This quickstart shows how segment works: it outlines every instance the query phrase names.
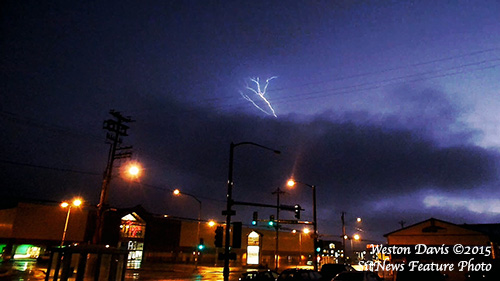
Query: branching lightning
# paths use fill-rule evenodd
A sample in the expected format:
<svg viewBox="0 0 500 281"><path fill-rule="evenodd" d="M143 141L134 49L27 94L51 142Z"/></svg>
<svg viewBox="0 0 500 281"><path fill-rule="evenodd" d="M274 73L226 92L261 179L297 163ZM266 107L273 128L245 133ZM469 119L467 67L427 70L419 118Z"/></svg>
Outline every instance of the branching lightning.
<svg viewBox="0 0 500 281"><path fill-rule="evenodd" d="M241 96L246 100L253 104L256 108L265 113L269 115L272 115L277 118L277 116L274 109L271 104L267 99L265 96L269 82L274 79L278 77L277 76L273 76L267 79L266 78L266 82L262 90L259 79L260 78L251 78L250 81L254 82L256 86L253 88L247 84L245 88L249 91L250 91L259 97L266 105L268 109L265 109L260 106L251 98L246 94L241 91L240 92Z"/></svg>

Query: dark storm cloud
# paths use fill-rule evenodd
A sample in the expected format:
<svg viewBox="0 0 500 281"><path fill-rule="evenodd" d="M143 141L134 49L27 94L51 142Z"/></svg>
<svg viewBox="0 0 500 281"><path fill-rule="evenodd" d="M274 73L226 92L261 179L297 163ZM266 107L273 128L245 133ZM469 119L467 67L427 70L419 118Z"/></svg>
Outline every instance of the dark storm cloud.
<svg viewBox="0 0 500 281"><path fill-rule="evenodd" d="M370 127L380 127L386 130L407 131L415 135L434 142L441 146L459 146L472 143L481 136L479 131L465 125L462 117L472 110L462 104L460 99L455 98L451 95L439 89L413 83L400 86L393 89L388 89L385 93L354 95L343 97L338 101L339 109L330 113L330 117L341 122L351 121L357 124L364 124Z"/></svg>
<svg viewBox="0 0 500 281"><path fill-rule="evenodd" d="M347 191L352 189L375 194L374 190L394 193L405 192L412 189L431 186L448 190L470 188L496 180L497 155L493 152L467 144L452 146L444 146L418 130L414 131L402 129L387 128L377 124L358 124L354 122L344 122L332 121L326 116L320 116L307 121L291 118L263 118L247 115L219 115L204 111L187 111L183 106L171 105L164 108L169 114L168 122L145 126L138 121L136 130L140 130L141 139L152 143L145 146L156 147L155 156L163 159L171 165L220 182L224 181L227 168L228 147L230 142L252 141L282 150L283 154L276 157L256 148L238 148L236 157L242 157L235 162L239 184L252 184L263 187L277 186L293 173L298 177L315 184L326 186L333 190Z"/></svg>

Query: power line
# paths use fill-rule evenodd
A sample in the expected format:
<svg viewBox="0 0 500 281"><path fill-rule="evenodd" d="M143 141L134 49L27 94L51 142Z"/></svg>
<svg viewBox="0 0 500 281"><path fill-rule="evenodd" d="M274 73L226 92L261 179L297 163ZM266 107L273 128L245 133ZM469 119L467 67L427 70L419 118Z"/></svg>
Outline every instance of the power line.
<svg viewBox="0 0 500 281"><path fill-rule="evenodd" d="M284 101L280 103L288 103L296 101L315 99L335 95L353 93L376 89L386 86L397 84L415 82L439 78L448 77L471 72L494 68L500 65L500 64L495 64L488 66L467 70L459 71L431 76L418 78L417 79L394 82L395 81L407 78L416 77L432 73L436 73L444 71L448 71L476 65L484 64L488 62L499 61L500 59L492 59L494 60L482 61L468 64L454 67L448 69L442 70L431 71L396 77L387 79L370 82L362 83L354 85L303 93L302 94L292 95L285 97L269 99L271 103L282 100ZM243 101L240 101L235 104L225 104L208 107L214 109L221 109L247 104ZM366 88L354 89L363 86L371 86ZM378 85L376 84L387 83L383 85Z"/></svg>
<svg viewBox="0 0 500 281"><path fill-rule="evenodd" d="M92 175L97 175L102 176L102 174L101 173L86 171L76 170L63 168L59 168L46 166L20 162L12 161L10 160L0 159L0 162L3 163L12 165L23 166L42 169L53 170L63 172L67 172L83 174Z"/></svg>
<svg viewBox="0 0 500 281"><path fill-rule="evenodd" d="M0 110L0 115L4 118L12 122L14 122L28 126L39 128L48 131L52 132L71 136L76 137L85 137L91 139L98 140L96 139L102 140L102 138L96 135L86 134L74 131L74 130L68 127L61 126L53 124L43 123L35 119L26 117L27 116L21 116L17 114L8 111Z"/></svg>
<svg viewBox="0 0 500 281"><path fill-rule="evenodd" d="M477 60L469 63L453 66L447 68L427 71L412 74L393 77L355 84L341 87L305 92L298 94L275 98L269 98L270 102L289 103L298 101L316 99L333 95L353 93L376 89L386 86L396 84L414 82L453 76L497 67L499 64L482 67L449 73L439 74L437 73L468 68L498 61L500 60L498 57L493 59ZM357 78L399 70L442 62L460 58L468 57L500 50L500 47L496 47L458 55L441 58L407 65L384 69L376 71L361 73L329 80L310 82L299 85L270 90L270 93L273 92L295 89L316 84L320 84L331 83L350 79ZM203 107L207 109L220 110L235 107L242 107L248 103L238 96L234 95L197 100L200 103L210 103L238 98L238 101L216 105L210 105ZM179 112L181 114L187 114L200 109L193 109ZM419 77L411 80L399 81L405 79ZM147 111L152 108L140 110ZM436 74L431 76L428 74Z"/></svg>
<svg viewBox="0 0 500 281"><path fill-rule="evenodd" d="M174 191L175 190L167 187L163 187L155 185L148 184L136 181L132 182L136 184L137 184L158 190L166 192L173 193ZM198 198L204 199L217 202L225 203L227 201L223 200L216 199L209 197L192 194Z"/></svg>
<svg viewBox="0 0 500 281"><path fill-rule="evenodd" d="M495 51L500 50L500 47L491 48L458 55L446 57L412 64L390 68L383 69L375 71L361 73L325 80L310 82L294 86L288 87L284 87L272 90L272 92L281 91L300 88L312 85L319 84L323 84L342 81L357 78L363 77L390 72L392 71L427 65L439 62L449 61L450 60L472 56L491 52ZM212 102L226 100L230 98L234 97L234 95L221 97L211 98L200 100L202 102ZM483 63L488 60L484 60L482 61L469 63L472 64ZM463 65L461 66L456 66L451 68L460 68L465 66ZM491 61L499 60L495 59ZM274 99L269 99L272 101Z"/></svg>

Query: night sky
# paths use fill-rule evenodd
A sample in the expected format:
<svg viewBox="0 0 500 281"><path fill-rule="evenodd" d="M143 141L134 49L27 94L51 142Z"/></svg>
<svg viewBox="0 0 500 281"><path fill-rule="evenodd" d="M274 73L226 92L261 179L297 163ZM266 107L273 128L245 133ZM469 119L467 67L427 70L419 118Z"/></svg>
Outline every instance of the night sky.
<svg viewBox="0 0 500 281"><path fill-rule="evenodd" d="M199 205L190 197L174 197L168 190L177 188L196 196L203 204L202 218L223 221L230 143L250 141L282 151L281 156L254 146L237 147L234 159L234 199L274 205L276 197L270 194L279 187L287 192L280 198L283 204L299 204L304 208L303 219L312 219L312 192L307 186L285 187L288 177L317 186L319 231L323 239L337 239L341 232L340 213L345 211L349 234L354 234L355 217L362 217L363 240L384 241L382 234L398 229L402 220L408 225L433 217L456 223L500 223L500 180L498 170L500 159L500 128L498 121L500 102L500 1L344 1L115 1L2 1L0 48L1 195L61 201L79 195L89 204L97 204L109 147L102 124L111 108L135 119L122 143L134 146L133 158L145 167L139 183L130 183L117 176L112 180L110 200L115 207L130 207L140 204L153 213L195 218ZM267 219L273 209L237 206L234 220L250 223L253 210L262 218ZM249 88L257 89L251 78L260 78L261 92L270 77L265 95L277 117L272 116L270 107ZM293 219L293 213L282 213L284 219ZM251 98L261 111L243 96Z"/></svg>

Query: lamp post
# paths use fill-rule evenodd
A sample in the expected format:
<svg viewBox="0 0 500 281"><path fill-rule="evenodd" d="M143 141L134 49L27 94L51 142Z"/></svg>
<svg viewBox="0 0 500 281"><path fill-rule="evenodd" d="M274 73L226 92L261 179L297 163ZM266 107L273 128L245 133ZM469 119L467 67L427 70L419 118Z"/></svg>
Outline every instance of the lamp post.
<svg viewBox="0 0 500 281"><path fill-rule="evenodd" d="M72 206L78 207L79 206L82 204L82 200L78 198L77 198L73 200L71 204L67 202L63 202L59 205L63 208L68 208L65 223L63 233L60 246L62 247L64 244L66 236L68 225L69 220Z"/></svg>
<svg viewBox="0 0 500 281"><path fill-rule="evenodd" d="M200 200L198 198L191 194L187 193L181 193L179 189L175 189L173 192L173 194L177 196L184 195L188 196L192 198L198 202L199 206L198 216L197 235L196 243L199 243L200 239L200 224L201 218L202 204ZM199 251L198 247L195 247L195 254L196 252L195 259L195 268L197 268L198 262L198 251Z"/></svg>
<svg viewBox="0 0 500 281"><path fill-rule="evenodd" d="M98 205L97 214L96 228L93 239L94 244L99 244L101 243L104 221L104 213L106 212L106 208L108 208L108 199L109 187L111 180L113 177L113 163L116 157L115 152L116 148L116 144L113 145L110 154L109 161L105 171L101 189L100 200ZM125 165L123 165L120 173L123 177L133 181L137 180L142 173L142 169L141 165L137 162L129 162Z"/></svg>
<svg viewBox="0 0 500 281"><path fill-rule="evenodd" d="M227 198L226 206L226 210L223 212L226 216L225 240L224 251L224 266L223 273L224 281L229 281L229 255L230 251L229 248L230 240L230 236L231 216L234 215L234 210L232 210L233 202L232 196L233 182L233 166L234 148L241 145L251 145L259 147L268 150L272 151L277 154L280 154L280 151L252 142L242 142L234 144L232 141L230 144L229 159L228 170L227 193L226 200Z"/></svg>
<svg viewBox="0 0 500 281"><path fill-rule="evenodd" d="M282 190L278 187L276 191L272 192L272 194L277 196L276 213L275 237L275 270L278 271L279 263L279 232L280 224L279 226L280 214L280 194L285 194L285 192L281 191Z"/></svg>
<svg viewBox="0 0 500 281"><path fill-rule="evenodd" d="M311 185L303 182L297 181L293 179L290 179L287 183L288 186L292 187L296 184L294 183L299 183L309 187L312 189L313 197L313 214L314 234L313 232L314 244L313 254L314 260L313 264L314 266L314 270L316 271L318 270L317 253L315 248L317 244L318 236L317 225L316 196L316 189L315 185Z"/></svg>

